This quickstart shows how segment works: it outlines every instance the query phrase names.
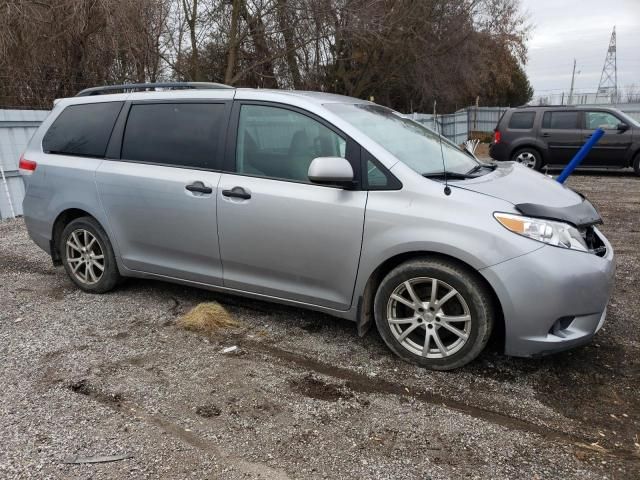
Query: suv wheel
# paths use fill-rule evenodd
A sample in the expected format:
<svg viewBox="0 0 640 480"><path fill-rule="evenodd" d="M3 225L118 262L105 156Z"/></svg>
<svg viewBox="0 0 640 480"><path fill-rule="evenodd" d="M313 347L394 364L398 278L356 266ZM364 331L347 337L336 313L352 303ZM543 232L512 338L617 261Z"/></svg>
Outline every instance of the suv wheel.
<svg viewBox="0 0 640 480"><path fill-rule="evenodd" d="M640 176L640 152L639 152L637 153L636 153L633 164L634 171L637 176Z"/></svg>
<svg viewBox="0 0 640 480"><path fill-rule="evenodd" d="M104 293L114 288L121 278L118 271L112 247L106 234L97 221L90 217L81 217L70 222L63 231L60 240L60 251L64 267L71 280L80 288L85 291L95 293Z"/></svg>
<svg viewBox="0 0 640 480"><path fill-rule="evenodd" d="M407 262L395 268L382 280L375 297L374 314L378 331L391 350L404 360L428 368L438 370L449 370L463 366L477 357L487 344L493 327L494 312L491 296L484 285L477 277L455 263L447 260L425 258Z"/></svg>
<svg viewBox="0 0 640 480"><path fill-rule="evenodd" d="M529 168L539 171L542 166L542 163L540 155L536 150L529 148L525 148L517 151L513 154L512 161L520 163Z"/></svg>

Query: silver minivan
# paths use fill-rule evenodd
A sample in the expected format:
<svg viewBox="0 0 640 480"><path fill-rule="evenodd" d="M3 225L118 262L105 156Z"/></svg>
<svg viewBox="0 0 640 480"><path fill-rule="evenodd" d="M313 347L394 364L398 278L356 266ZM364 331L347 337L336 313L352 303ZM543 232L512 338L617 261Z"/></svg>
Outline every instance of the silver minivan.
<svg viewBox="0 0 640 480"><path fill-rule="evenodd" d="M596 226L602 219L586 198L549 178L515 163L485 164L428 129L387 108L366 101L327 93L232 88L216 84L177 83L97 87L59 101L35 134L19 163L25 180L24 218L31 238L51 256L55 265L63 265L73 282L86 292L103 293L115 288L123 277L151 278L300 306L355 321L362 336L373 322L390 349L403 359L433 369L454 369L476 358L494 335L509 356L537 356L587 343L603 324L616 270L612 247Z"/></svg>

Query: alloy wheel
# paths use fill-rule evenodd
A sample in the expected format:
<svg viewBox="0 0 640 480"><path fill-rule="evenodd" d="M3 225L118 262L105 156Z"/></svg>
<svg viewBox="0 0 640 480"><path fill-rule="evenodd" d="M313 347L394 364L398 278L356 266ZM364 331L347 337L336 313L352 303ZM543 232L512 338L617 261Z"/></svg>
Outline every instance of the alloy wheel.
<svg viewBox="0 0 640 480"><path fill-rule="evenodd" d="M411 353L427 358L444 358L452 355L461 350L467 342L471 333L472 317L467 303L460 293L450 285L438 279L426 277L420 277L405 281L396 287L390 296L387 305L387 319L391 332L399 343Z"/></svg>
<svg viewBox="0 0 640 480"><path fill-rule="evenodd" d="M524 151L525 152L520 152L516 157L516 161L531 169L535 169L536 163L536 159L535 155L530 152Z"/></svg>
<svg viewBox="0 0 640 480"><path fill-rule="evenodd" d="M76 229L68 237L66 243L66 259L69 265L71 272L78 281L88 285L93 285L100 281L104 273L105 267L103 250L97 238L90 232L84 229Z"/></svg>

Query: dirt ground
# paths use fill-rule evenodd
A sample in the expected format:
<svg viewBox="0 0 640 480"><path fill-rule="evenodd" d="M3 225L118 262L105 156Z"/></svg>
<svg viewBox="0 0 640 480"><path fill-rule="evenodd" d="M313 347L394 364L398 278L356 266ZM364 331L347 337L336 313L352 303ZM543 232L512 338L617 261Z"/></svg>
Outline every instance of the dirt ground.
<svg viewBox="0 0 640 480"><path fill-rule="evenodd" d="M426 371L400 361L390 353L374 330L360 340L353 324L320 314L153 281L130 280L112 294L97 296L79 292L58 267L28 239L22 220L0 222L0 478L146 478L274 479L357 478L386 479L545 479L640 478L640 180L627 173L575 175L569 184L595 202L606 222L603 228L617 252L617 281L606 324L591 345L570 352L536 360L507 358L492 348L465 369L447 373ZM198 303L219 300L242 325L209 338L177 327L176 319ZM109 463L77 464L64 462L96 455L124 455L130 458ZM236 345L237 351L223 354L223 348Z"/></svg>

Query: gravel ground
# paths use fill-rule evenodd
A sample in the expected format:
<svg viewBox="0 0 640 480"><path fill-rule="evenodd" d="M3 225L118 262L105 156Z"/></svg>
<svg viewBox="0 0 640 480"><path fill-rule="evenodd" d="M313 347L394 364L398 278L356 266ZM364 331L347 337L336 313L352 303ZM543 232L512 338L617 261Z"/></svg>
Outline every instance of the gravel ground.
<svg viewBox="0 0 640 480"><path fill-rule="evenodd" d="M394 358L374 331L360 340L353 324L315 313L153 281L130 280L113 293L100 296L81 293L28 238L22 220L0 222L0 433L0 478L301 478L443 479L450 478L576 478L640 478L640 298L637 285L640 279L640 180L627 173L573 176L570 184L596 203L606 222L603 228L617 251L617 282L606 325L590 346L538 360L506 358L492 348L463 370L447 373L425 371ZM243 325L208 338L176 327L176 319L199 302L219 300ZM96 455L128 455L130 459L98 464L67 464L69 459ZM232 344L240 348L228 355L221 351Z"/></svg>

